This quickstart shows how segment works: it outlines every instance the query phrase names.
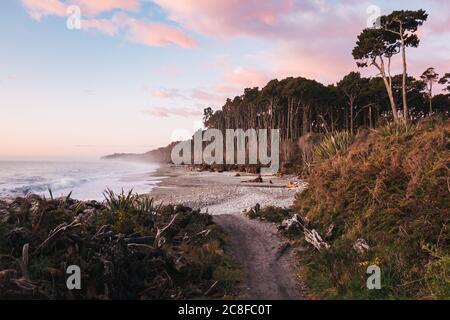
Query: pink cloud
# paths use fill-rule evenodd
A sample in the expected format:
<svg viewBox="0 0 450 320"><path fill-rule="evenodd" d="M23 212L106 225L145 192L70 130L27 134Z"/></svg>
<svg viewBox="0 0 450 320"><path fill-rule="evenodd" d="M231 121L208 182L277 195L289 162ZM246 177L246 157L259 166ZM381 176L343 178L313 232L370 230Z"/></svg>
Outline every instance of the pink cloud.
<svg viewBox="0 0 450 320"><path fill-rule="evenodd" d="M140 6L139 1L135 0L71 0L71 4L74 4L80 6L82 15L87 15L94 16L99 14L103 12L108 12L115 9L118 9L130 11L134 11L135 12L139 10Z"/></svg>
<svg viewBox="0 0 450 320"><path fill-rule="evenodd" d="M269 28L275 26L279 21L282 16L290 12L294 6L294 0L268 0L264 1L256 0L213 0L153 0L159 5L168 12L170 18L180 23L185 27L201 33L212 35L218 37L233 36L245 34L252 34L263 28Z"/></svg>
<svg viewBox="0 0 450 320"><path fill-rule="evenodd" d="M122 28L127 29L127 39L132 42L138 43L150 46L158 46L175 45L184 48L193 48L198 46L196 40L185 34L181 29L174 26L164 24L156 22L151 22L133 18L123 13L118 13L113 16L112 21Z"/></svg>
<svg viewBox="0 0 450 320"><path fill-rule="evenodd" d="M254 68L244 67L238 67L231 70L226 70L224 76L225 82L242 87L260 87L264 85L269 81L271 77L269 76L268 72Z"/></svg>
<svg viewBox="0 0 450 320"><path fill-rule="evenodd" d="M151 46L155 46L176 45L182 48L193 48L198 46L198 43L192 38L184 34L183 31L178 28L160 23L143 21L134 19L130 20L129 28L128 39L133 42L139 43Z"/></svg>
<svg viewBox="0 0 450 320"><path fill-rule="evenodd" d="M117 13L110 19L98 19L94 18L82 19L82 28L85 30L96 30L111 36L115 35L120 31L125 29L127 41L143 44L149 46L158 46L175 45L184 48L193 48L198 46L197 40L185 34L184 31L177 27L157 22L151 22L133 18L121 11ZM59 16L67 16L67 6L64 2L57 0L21 0L24 6L32 18L39 21L43 17L52 15ZM74 0L74 3L81 6L83 17L83 10L87 11L89 14L94 15L114 9L130 10L135 11L139 9L139 2L135 0Z"/></svg>
<svg viewBox="0 0 450 320"><path fill-rule="evenodd" d="M142 112L145 114L154 117L158 117L163 118L171 116L190 117L197 117L201 115L203 111L184 108L174 107L152 107L151 109L145 110Z"/></svg>
<svg viewBox="0 0 450 320"><path fill-rule="evenodd" d="M34 19L40 21L43 17L51 15L62 16L66 16L67 5L62 2L58 0L22 0L22 4L27 10L30 16Z"/></svg>
<svg viewBox="0 0 450 320"><path fill-rule="evenodd" d="M271 78L270 73L264 70L260 70L255 68L239 67L233 69L227 68L223 64L223 73L222 78L219 82L212 86L207 88L198 88L191 90L190 98L200 100L205 103L217 106L218 105L223 105L227 98L232 98L237 95L241 95L244 89L245 88L258 86L261 87L265 85Z"/></svg>

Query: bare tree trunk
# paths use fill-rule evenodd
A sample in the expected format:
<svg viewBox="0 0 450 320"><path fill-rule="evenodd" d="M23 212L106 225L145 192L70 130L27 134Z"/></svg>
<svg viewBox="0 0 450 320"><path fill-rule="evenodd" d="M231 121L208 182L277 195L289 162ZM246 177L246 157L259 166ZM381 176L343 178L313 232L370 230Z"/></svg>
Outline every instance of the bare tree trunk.
<svg viewBox="0 0 450 320"><path fill-rule="evenodd" d="M303 108L302 127L303 135L307 134L309 132L308 117L309 106L303 106Z"/></svg>
<svg viewBox="0 0 450 320"><path fill-rule="evenodd" d="M408 74L407 75L406 56L406 49L402 38L402 50L403 68L403 72L402 87L403 107L403 117L406 121L409 118L408 101L406 94L406 81Z"/></svg>
<svg viewBox="0 0 450 320"><path fill-rule="evenodd" d="M354 97L350 96L349 99L350 116L350 131L353 135L353 130L354 126L353 121L354 121L353 119Z"/></svg>
<svg viewBox="0 0 450 320"><path fill-rule="evenodd" d="M331 107L330 117L331 119L331 132L334 132L335 130L334 126L334 122L333 111Z"/></svg>
<svg viewBox="0 0 450 320"><path fill-rule="evenodd" d="M378 65L374 59L373 64L377 67L381 74L387 91L391 107L391 110L393 114L394 121L398 123L398 117L397 108L393 94L392 87L392 79L389 74L389 78L386 74L384 60L380 56L381 65ZM389 67L390 65L390 57L389 59ZM390 70L389 73L390 74Z"/></svg>
<svg viewBox="0 0 450 320"><path fill-rule="evenodd" d="M431 115L433 111L432 104L432 93L433 81L430 81L429 96L429 114Z"/></svg>

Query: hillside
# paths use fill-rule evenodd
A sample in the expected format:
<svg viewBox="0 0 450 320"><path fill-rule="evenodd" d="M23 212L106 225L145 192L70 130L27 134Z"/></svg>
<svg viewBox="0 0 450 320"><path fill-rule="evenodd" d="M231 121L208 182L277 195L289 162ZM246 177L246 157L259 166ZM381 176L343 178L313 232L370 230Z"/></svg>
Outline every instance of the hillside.
<svg viewBox="0 0 450 320"><path fill-rule="evenodd" d="M316 229L330 247L317 250L312 247L300 257L303 275L316 296L331 298L396 298L419 299L450 298L450 238L449 231L450 209L450 121L432 117L415 124L389 124L374 131L364 138L358 137L348 150L315 162L306 176L310 186L304 193L298 194L293 208L307 227ZM367 290L365 281L367 265L376 264L381 268L382 290ZM358 247L357 243L368 245Z"/></svg>
<svg viewBox="0 0 450 320"><path fill-rule="evenodd" d="M138 161L143 162L162 163L166 164L171 162L171 151L173 147L177 142L173 142L166 146L153 150L152 150L142 154L124 153L117 153L109 155L102 157L102 159L107 160L117 160Z"/></svg>

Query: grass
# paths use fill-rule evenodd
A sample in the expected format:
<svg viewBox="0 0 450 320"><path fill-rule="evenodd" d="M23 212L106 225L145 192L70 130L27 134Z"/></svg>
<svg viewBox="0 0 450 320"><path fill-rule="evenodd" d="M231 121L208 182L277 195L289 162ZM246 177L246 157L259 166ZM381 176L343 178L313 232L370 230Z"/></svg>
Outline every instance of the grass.
<svg viewBox="0 0 450 320"><path fill-rule="evenodd" d="M450 299L450 276L449 269L450 237L448 227L450 215L450 121L432 117L415 124L389 124L371 133L368 138L352 144L345 153L340 152L330 158L316 162L308 176L309 188L303 193L297 195L293 210L304 217L323 235L331 224L335 226L331 237L327 240L331 246L329 250L318 252L311 249L301 255L302 265L309 266L301 271L315 296L326 298L383 299ZM367 278L365 262L377 261L382 271L382 290L367 290L365 283ZM365 254L357 254L352 246L359 237L365 239L371 248Z"/></svg>
<svg viewBox="0 0 450 320"><path fill-rule="evenodd" d="M313 153L313 157L314 161L322 161L330 158L335 155L339 155L345 153L353 142L354 140L354 135L347 131L339 131L326 135L320 144L314 148Z"/></svg>
<svg viewBox="0 0 450 320"><path fill-rule="evenodd" d="M251 219L256 219L269 222L276 223L281 223L284 219L292 217L292 212L290 209L272 206L268 206L263 208L252 208L244 213Z"/></svg>

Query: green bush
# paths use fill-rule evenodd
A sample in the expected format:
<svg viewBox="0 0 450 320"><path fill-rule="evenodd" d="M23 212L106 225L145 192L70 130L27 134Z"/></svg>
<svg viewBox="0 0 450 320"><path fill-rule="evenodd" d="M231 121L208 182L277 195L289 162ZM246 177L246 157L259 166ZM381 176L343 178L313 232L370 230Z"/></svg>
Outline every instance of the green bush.
<svg viewBox="0 0 450 320"><path fill-rule="evenodd" d="M319 145L314 148L313 155L314 161L322 161L330 158L335 155L344 154L348 149L354 140L354 135L347 131L341 131L326 135L323 140Z"/></svg>

